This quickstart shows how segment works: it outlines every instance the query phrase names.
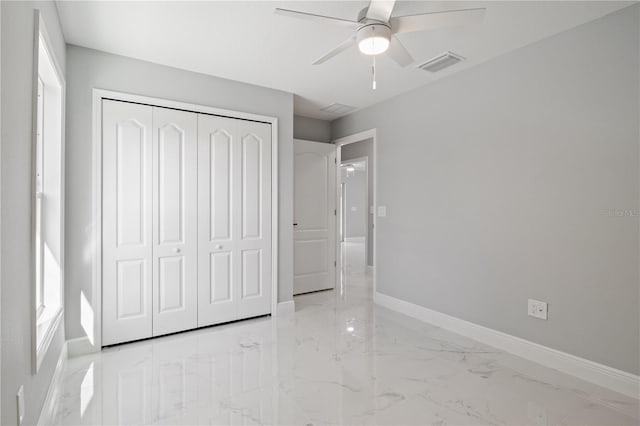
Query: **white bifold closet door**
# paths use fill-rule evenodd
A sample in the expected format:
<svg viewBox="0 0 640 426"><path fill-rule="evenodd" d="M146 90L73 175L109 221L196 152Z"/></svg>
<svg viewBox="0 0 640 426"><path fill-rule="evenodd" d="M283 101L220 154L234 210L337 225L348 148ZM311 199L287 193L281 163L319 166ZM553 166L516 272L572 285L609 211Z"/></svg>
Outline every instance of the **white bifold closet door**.
<svg viewBox="0 0 640 426"><path fill-rule="evenodd" d="M152 108L148 106L104 100L102 104L103 112L103 149L102 153L103 167L103 224L102 235L103 255L102 270L103 274L102 307L103 326L102 343L106 345L149 337L152 332L152 279L153 257L152 242L153 238L152 215L153 168L152 163Z"/></svg>
<svg viewBox="0 0 640 426"><path fill-rule="evenodd" d="M197 327L197 115L189 112L153 107L153 298L153 336L165 334Z"/></svg>
<svg viewBox="0 0 640 426"><path fill-rule="evenodd" d="M102 224L103 258L102 345L108 345L271 313L271 128L269 124L103 99L102 146L103 190Z"/></svg>
<svg viewBox="0 0 640 426"><path fill-rule="evenodd" d="M123 102L104 100L103 105L103 345L160 335L197 327L197 114Z"/></svg>
<svg viewBox="0 0 640 426"><path fill-rule="evenodd" d="M271 313L271 124L200 114L198 118L198 201L198 325L202 326Z"/></svg>

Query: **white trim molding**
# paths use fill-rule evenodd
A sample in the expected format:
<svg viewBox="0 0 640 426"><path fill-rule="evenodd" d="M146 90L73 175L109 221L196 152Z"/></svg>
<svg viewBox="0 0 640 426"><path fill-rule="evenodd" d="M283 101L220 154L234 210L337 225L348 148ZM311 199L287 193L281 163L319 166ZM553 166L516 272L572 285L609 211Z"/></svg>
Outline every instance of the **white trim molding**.
<svg viewBox="0 0 640 426"><path fill-rule="evenodd" d="M52 425L55 413L56 405L61 387L61 381L65 364L68 357L67 345L65 341L60 352L58 360L50 382L49 388L37 422L38 426Z"/></svg>
<svg viewBox="0 0 640 426"><path fill-rule="evenodd" d="M282 316L286 316L293 315L295 312L295 304L294 300L288 300L290 301L279 302L277 308L277 315L278 317Z"/></svg>
<svg viewBox="0 0 640 426"><path fill-rule="evenodd" d="M84 336L82 337L70 339L66 341L67 349L67 358L73 358L89 354L96 352L94 346L88 336Z"/></svg>
<svg viewBox="0 0 640 426"><path fill-rule="evenodd" d="M620 393L633 398L640 399L640 376L626 372L520 338L436 311L377 292L374 298L376 304L411 317L451 331L548 367Z"/></svg>

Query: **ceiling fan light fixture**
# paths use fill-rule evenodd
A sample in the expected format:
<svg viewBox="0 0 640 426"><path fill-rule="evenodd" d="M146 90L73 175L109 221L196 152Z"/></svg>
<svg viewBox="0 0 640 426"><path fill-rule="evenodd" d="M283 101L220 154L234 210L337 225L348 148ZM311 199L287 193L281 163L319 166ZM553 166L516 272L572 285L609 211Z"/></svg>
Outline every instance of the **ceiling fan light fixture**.
<svg viewBox="0 0 640 426"><path fill-rule="evenodd" d="M389 44L389 40L385 38L381 37L369 37L359 42L358 46L360 51L364 54L369 55L376 55L380 54L384 52L388 49Z"/></svg>
<svg viewBox="0 0 640 426"><path fill-rule="evenodd" d="M389 48L390 40L392 34L390 28L383 24L370 24L359 29L357 35L358 47L361 52L366 55L377 55L383 53Z"/></svg>

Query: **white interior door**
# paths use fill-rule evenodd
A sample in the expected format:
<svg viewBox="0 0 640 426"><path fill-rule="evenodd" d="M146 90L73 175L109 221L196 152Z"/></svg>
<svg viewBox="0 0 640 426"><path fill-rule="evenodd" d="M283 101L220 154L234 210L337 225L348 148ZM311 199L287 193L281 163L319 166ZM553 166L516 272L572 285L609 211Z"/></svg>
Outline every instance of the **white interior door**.
<svg viewBox="0 0 640 426"><path fill-rule="evenodd" d="M154 107L153 112L153 321L153 336L191 329L197 327L197 113Z"/></svg>
<svg viewBox="0 0 640 426"><path fill-rule="evenodd" d="M198 119L198 325L202 326L271 313L271 128L268 124L201 114Z"/></svg>
<svg viewBox="0 0 640 426"><path fill-rule="evenodd" d="M294 294L335 288L335 278L336 258L335 254L336 214L336 147L330 144L298 140L294 140L294 249Z"/></svg>
<svg viewBox="0 0 640 426"><path fill-rule="evenodd" d="M106 345L148 337L152 334L152 143L152 107L116 101L104 100L102 104L103 110L102 132L103 144L103 268L103 327L102 344Z"/></svg>

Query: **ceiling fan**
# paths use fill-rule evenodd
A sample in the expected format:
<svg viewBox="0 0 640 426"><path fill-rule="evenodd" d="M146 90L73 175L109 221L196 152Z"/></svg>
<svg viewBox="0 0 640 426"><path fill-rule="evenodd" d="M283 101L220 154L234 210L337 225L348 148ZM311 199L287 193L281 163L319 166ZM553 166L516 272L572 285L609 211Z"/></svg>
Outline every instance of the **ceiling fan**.
<svg viewBox="0 0 640 426"><path fill-rule="evenodd" d="M391 17L396 0L371 0L369 6L361 10L356 21L279 8L274 9L276 14L354 29L354 34L339 45L315 61L314 65L322 64L357 43L359 50L366 55L378 55L387 51L390 58L404 68L415 60L394 34L402 33L432 30L442 28L473 24L481 21L484 15L485 9L479 8L456 10Z"/></svg>

